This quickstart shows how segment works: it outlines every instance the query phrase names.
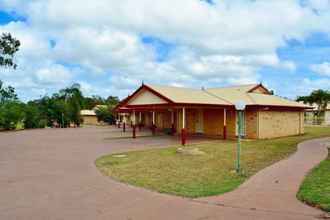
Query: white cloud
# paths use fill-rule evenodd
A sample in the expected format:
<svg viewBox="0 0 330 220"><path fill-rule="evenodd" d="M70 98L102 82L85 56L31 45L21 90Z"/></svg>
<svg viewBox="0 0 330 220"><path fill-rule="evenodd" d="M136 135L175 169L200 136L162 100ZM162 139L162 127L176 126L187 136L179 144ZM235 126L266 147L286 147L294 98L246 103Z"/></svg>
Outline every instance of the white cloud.
<svg viewBox="0 0 330 220"><path fill-rule="evenodd" d="M314 64L310 66L310 69L316 73L322 76L329 76L330 78L330 63L328 62L324 62L320 64Z"/></svg>
<svg viewBox="0 0 330 220"><path fill-rule="evenodd" d="M52 84L65 83L71 80L72 75L68 69L61 65L55 64L56 65L47 66L46 68L42 68L38 70L37 69L36 76L37 80L42 83L47 84Z"/></svg>
<svg viewBox="0 0 330 220"><path fill-rule="evenodd" d="M121 0L123 1L108 0L88 1L82 4L80 0L2 0L0 7L17 11L27 17L27 22L16 22L0 27L0 31L9 30L22 41L22 48L18 55L19 69L13 73L14 77L3 71L0 75L11 82L15 79L29 79L31 87L40 90L46 88L56 89L75 80L81 82L86 92L104 93L105 89L100 90L98 82L88 82L79 77L81 73L99 76L107 81L109 93L125 96L143 81L152 83L191 86L195 87L236 83L256 82L260 80L258 70L264 66L288 70L292 72L296 69L295 63L288 60L280 60L276 52L278 48L286 44L286 39L295 38L302 40L314 31L329 31L330 11L328 2L321 0L310 0L303 6L296 0L253 1L237 0L216 1L214 6L198 0L164 1L141 0L137 1ZM164 41L174 44L175 48L164 62L157 62L155 51L142 43L140 38L142 34L156 37ZM50 47L49 39L56 40L55 48ZM69 64L80 68L74 70L64 64ZM321 12L315 14L315 9ZM55 73L59 77L52 77ZM65 63L61 66L56 63Z"/></svg>
<svg viewBox="0 0 330 220"><path fill-rule="evenodd" d="M329 0L311 0L307 1L307 4L314 9L319 11L326 10L329 6Z"/></svg>

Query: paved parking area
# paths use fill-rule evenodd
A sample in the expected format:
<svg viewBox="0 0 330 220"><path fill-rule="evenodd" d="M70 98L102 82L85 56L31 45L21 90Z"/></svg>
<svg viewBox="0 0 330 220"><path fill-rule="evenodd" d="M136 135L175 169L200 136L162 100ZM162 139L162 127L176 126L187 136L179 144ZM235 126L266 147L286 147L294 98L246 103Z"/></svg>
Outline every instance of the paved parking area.
<svg viewBox="0 0 330 220"><path fill-rule="evenodd" d="M149 148L150 147L160 147L178 143L177 137L164 136L139 138L135 139L111 138L111 132L116 132L118 128L91 128L63 129L52 129L30 130L16 132L0 133L0 220L10 220L31 219L35 220L54 219L86 220L97 219L131 220L140 219L177 219L181 220L204 219L314 219L315 216L297 213L277 212L270 212L266 210L252 210L246 207L225 206L203 202L151 192L143 189L116 182L102 175L94 165L95 158L108 153ZM201 140L195 138L196 142Z"/></svg>

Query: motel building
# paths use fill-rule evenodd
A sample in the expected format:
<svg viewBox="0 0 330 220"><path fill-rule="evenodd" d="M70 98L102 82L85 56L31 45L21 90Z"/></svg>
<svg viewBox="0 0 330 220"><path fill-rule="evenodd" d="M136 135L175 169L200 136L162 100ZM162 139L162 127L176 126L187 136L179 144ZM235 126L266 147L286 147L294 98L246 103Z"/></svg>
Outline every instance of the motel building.
<svg viewBox="0 0 330 220"><path fill-rule="evenodd" d="M152 133L163 131L171 131L167 133L180 135L182 144L185 145L188 135L199 134L226 139L231 139L237 137L237 119L238 111L235 107L235 103L244 103L245 108L242 112L242 120L241 133L245 139L264 139L303 134L304 132L304 110L310 107L303 104L274 95L265 87L261 84L255 84L227 87L220 88L198 89L142 84L138 89L118 104L114 109L119 113L118 122L118 127L121 127L125 132L125 127L131 126L134 139L138 130L136 127L142 127L151 129Z"/></svg>

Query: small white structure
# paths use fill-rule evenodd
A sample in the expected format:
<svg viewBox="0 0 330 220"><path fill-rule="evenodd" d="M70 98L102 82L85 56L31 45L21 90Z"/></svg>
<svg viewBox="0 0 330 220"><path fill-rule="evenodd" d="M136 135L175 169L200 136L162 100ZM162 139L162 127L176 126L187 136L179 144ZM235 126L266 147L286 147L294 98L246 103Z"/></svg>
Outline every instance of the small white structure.
<svg viewBox="0 0 330 220"><path fill-rule="evenodd" d="M330 125L330 103L328 103L327 108L324 110L322 110L319 117L317 116L318 112L318 108L317 104L309 105L314 108L310 109L306 109L305 114L305 122L306 124L321 125Z"/></svg>

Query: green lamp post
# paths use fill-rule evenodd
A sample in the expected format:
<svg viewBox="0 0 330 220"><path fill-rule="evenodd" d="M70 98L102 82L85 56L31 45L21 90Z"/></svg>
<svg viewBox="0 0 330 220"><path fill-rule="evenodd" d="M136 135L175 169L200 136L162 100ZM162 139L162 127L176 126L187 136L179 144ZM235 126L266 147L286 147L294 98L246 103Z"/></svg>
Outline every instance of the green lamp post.
<svg viewBox="0 0 330 220"><path fill-rule="evenodd" d="M235 103L235 107L238 113L237 128L237 141L236 158L236 172L239 173L240 171L240 164L241 144L242 120L242 114L246 106L245 102L243 101L237 101L239 102Z"/></svg>

